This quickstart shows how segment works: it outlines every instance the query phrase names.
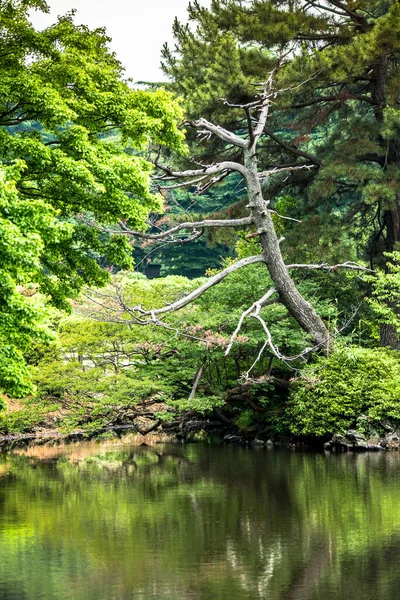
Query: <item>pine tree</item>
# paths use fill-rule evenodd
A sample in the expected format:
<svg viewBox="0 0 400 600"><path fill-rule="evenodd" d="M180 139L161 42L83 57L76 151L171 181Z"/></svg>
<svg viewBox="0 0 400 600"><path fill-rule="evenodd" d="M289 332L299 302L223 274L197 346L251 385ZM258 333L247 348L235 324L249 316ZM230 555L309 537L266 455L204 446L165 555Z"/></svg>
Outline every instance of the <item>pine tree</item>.
<svg viewBox="0 0 400 600"><path fill-rule="evenodd" d="M214 0L210 10L205 10L197 0L189 6L190 25L174 24L176 46L174 52L164 46L164 69L172 79L174 87L185 96L188 114L194 117L203 114L224 116L229 127L238 131L245 125L238 112L233 119L226 109L226 102L243 104L243 98L254 100L271 67L271 62L278 49L287 48L290 63L278 75L279 92L266 130L269 140L259 154L260 169L286 165L310 165L310 170L294 171L290 177L276 178L265 192L272 199L282 194L283 190L294 189L305 198L305 210L319 215L314 222L339 250L342 240L350 234L357 246L359 255L369 259L372 266L385 264L385 253L394 251L400 243L400 94L400 3L394 0L281 0L270 1ZM398 345L393 331L385 330L382 334L382 344Z"/></svg>

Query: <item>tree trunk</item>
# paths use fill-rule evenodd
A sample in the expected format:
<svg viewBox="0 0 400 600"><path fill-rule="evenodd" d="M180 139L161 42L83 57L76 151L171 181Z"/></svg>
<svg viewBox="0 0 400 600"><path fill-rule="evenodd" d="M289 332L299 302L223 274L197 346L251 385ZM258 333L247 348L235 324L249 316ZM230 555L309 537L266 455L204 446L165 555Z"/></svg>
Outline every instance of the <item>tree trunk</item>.
<svg viewBox="0 0 400 600"><path fill-rule="evenodd" d="M388 347L392 349L399 349L400 347L399 338L397 330L393 325L382 324L380 328L380 346L384 347Z"/></svg>
<svg viewBox="0 0 400 600"><path fill-rule="evenodd" d="M383 216L383 220L385 227L386 236L384 242L385 252L393 252L400 241L400 197L398 193L394 205L384 212ZM400 164L400 142L396 138L391 140L382 140L382 144L386 147L386 163L387 167L398 167Z"/></svg>
<svg viewBox="0 0 400 600"><path fill-rule="evenodd" d="M372 69L373 76L371 83L371 97L373 101L374 112L377 123L381 126L384 119L384 109L388 103L386 97L389 62L387 55L382 55ZM383 219L385 233L384 242L384 248L385 252L392 252L400 242L400 198L397 198L394 206L384 212ZM386 167L392 165L400 165L400 144L398 140L387 140L381 137L380 142L386 154ZM380 345L389 347L393 349L399 349L400 345L399 335L397 330L394 326L383 324L380 329ZM395 311L400 311L400 307L393 307ZM384 256L382 262L386 263Z"/></svg>
<svg viewBox="0 0 400 600"><path fill-rule="evenodd" d="M267 203L263 198L260 181L258 175L257 160L254 148L244 151L244 160L247 171L246 180L249 199L249 204L257 230L259 234L265 260L270 276L283 304L298 323L312 338L314 342L322 348L329 348L329 333L325 325L312 306L302 296L290 276L282 256L278 239Z"/></svg>
<svg viewBox="0 0 400 600"><path fill-rule="evenodd" d="M400 205L397 200L395 207L391 210L386 211L383 216L386 231L385 248L385 252L393 252L396 246L400 241Z"/></svg>
<svg viewBox="0 0 400 600"><path fill-rule="evenodd" d="M384 213L384 220L386 232L385 245L384 243L385 252L393 252L400 243L400 203L397 199L396 206L391 210L389 210ZM380 345L386 347L393 349L400 349L400 344L399 333L396 327L392 325L384 324L380 328ZM393 311L395 311L398 315L400 312L400 307L396 306L392 303L388 303Z"/></svg>

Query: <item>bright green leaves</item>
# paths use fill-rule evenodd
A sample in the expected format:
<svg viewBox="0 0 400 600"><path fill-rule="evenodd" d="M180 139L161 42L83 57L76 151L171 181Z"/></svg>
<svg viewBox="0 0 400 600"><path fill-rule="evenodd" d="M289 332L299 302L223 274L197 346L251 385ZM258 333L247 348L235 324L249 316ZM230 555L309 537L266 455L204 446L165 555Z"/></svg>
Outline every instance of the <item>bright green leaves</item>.
<svg viewBox="0 0 400 600"><path fill-rule="evenodd" d="M169 92L163 89L159 89L152 92L138 90L133 93L131 91L128 105L129 113L126 119L122 119L120 124L122 133L127 137L132 140L136 147L140 147L151 140L152 142L170 147L181 153L185 153L184 140L184 131L177 128L184 117L183 111L180 105Z"/></svg>
<svg viewBox="0 0 400 600"><path fill-rule="evenodd" d="M21 176L18 167L8 168L1 167L0 172L0 249L2 257L2 269L6 269L10 276L19 284L26 283L40 267L40 258L46 243L51 242L58 242L63 239L69 238L72 232L71 225L59 223L55 218L56 214L53 208L41 200L35 200L19 195L17 189L18 180Z"/></svg>
<svg viewBox="0 0 400 600"><path fill-rule="evenodd" d="M347 429L357 427L357 418L363 415L372 422L387 418L400 419L400 360L397 352L380 349L367 349L355 347L336 351L328 359L320 358L316 364L306 367L301 377L292 382L290 399L286 409L286 418L291 432L296 435L324 436L343 432Z"/></svg>
<svg viewBox="0 0 400 600"><path fill-rule="evenodd" d="M70 236L71 228L56 221L54 210L42 201L35 201L19 196L16 189L15 179L19 178L19 169L15 167L7 169L0 168L0 249L2 260L0 271L0 390L21 396L31 391L27 369L22 360L23 352L28 349L33 339L45 341L51 337L47 327L43 302L35 297L35 288L32 299L25 291L26 284L37 281L41 274L41 259L46 243L57 242Z"/></svg>
<svg viewBox="0 0 400 600"><path fill-rule="evenodd" d="M24 358L22 352L18 350L15 346L8 345L0 348L0 389L7 392L14 397L21 398L32 392L34 388L30 381L30 373L24 362ZM2 398L0 401L0 410L4 410L5 406Z"/></svg>
<svg viewBox="0 0 400 600"><path fill-rule="evenodd" d="M389 325L395 327L399 332L400 328L400 317L399 313L400 301L400 252L396 251L386 255L386 273L379 271L375 275L368 278L372 286L373 291L371 297L367 300L374 312L377 324L382 325Z"/></svg>
<svg viewBox="0 0 400 600"><path fill-rule="evenodd" d="M66 216L84 211L93 213L99 221L114 222L121 218L129 220L134 228L142 228L150 211L159 211L161 207L160 196L150 193L150 178L152 167L146 160L139 156L131 156L120 150L116 144L106 140L91 139L89 132L84 127L72 125L59 134L58 139L54 139L47 143L42 142L37 131L20 134L0 133L0 152L9 162L24 156L27 168L23 172L18 188L22 193L41 198L50 198L54 207L60 211L61 216Z"/></svg>
<svg viewBox="0 0 400 600"><path fill-rule="evenodd" d="M122 66L108 48L109 41L103 29L92 31L86 27L74 25L72 13L61 18L51 27L39 32L29 23L29 9L47 10L46 3L33 0L8 0L0 5L0 153L0 250L2 257L0 295L0 346L8 350L9 370L2 375L0 358L0 389L20 394L30 389L25 368L21 362L22 356L33 340L48 338L43 302L48 299L59 308L70 309L70 298L76 298L84 284L100 286L108 282L109 274L101 265L112 265L128 268L132 265L131 248L124 239L107 233L107 226L123 219L134 229L144 229L150 212L161 210L161 197L150 190L152 165L142 156L150 144L165 145L184 153L184 133L179 127L184 115L179 104L165 89L154 92L132 89L124 79ZM33 284L33 297L26 293L26 284ZM14 372L16 388L11 385ZM92 226L94 218L99 225Z"/></svg>

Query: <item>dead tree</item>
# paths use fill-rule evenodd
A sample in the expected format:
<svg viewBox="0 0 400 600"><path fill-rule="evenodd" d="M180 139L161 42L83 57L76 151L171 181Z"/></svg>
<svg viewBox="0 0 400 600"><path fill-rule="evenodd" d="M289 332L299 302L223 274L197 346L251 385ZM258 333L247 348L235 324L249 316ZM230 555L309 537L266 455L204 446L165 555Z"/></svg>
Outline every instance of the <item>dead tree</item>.
<svg viewBox="0 0 400 600"><path fill-rule="evenodd" d="M325 264L299 264L285 265L280 246L283 240L278 238L272 217L277 212L270 208L269 201L263 197L262 181L275 174L316 167L312 160L307 160L301 164L273 168L267 171L259 171L257 151L260 140L266 131L269 108L276 95L273 86L276 68L262 87L262 91L254 102L243 105L229 105L236 109L241 107L246 115L247 133L242 136L203 118L187 123L204 139L215 135L228 146L234 147L241 156L241 161L224 160L192 169L179 171L159 162L159 156L155 162L159 174L154 177L158 185L166 189L195 185L197 193L205 190L219 182L231 173L240 173L247 190L249 216L236 219L207 219L195 222L184 222L159 233L147 233L131 230L126 223L120 222L120 230L114 232L137 238L172 242L183 242L200 236L206 228L226 227L242 229L251 226L256 230L252 235L260 237L261 254L239 260L216 274L193 292L167 306L153 310L146 310L139 306L128 306L119 295L121 308L131 316L131 322L143 325L150 324L165 325L163 317L180 309L197 299L210 288L222 281L232 272L256 263L265 263L274 286L243 313L227 349L228 354L246 317L256 318L261 324L266 334L266 340L262 352L267 346L278 358L289 359L282 355L273 343L270 333L261 315L262 308L273 302L281 302L301 327L313 340L313 347L305 349L301 357L312 351L329 347L332 336L312 305L303 297L290 275L289 271L295 269L317 269L332 271L341 268L368 270L358 264L350 262L332 266ZM181 231L192 231L190 238L177 237Z"/></svg>

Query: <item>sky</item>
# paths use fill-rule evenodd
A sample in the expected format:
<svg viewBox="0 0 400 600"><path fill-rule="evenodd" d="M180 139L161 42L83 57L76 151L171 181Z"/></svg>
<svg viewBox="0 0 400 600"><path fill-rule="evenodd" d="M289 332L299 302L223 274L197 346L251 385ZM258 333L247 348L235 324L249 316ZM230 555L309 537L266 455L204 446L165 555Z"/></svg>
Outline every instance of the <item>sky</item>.
<svg viewBox="0 0 400 600"><path fill-rule="evenodd" d="M77 10L75 22L85 24L91 28L100 27L106 27L108 35L112 38L111 48L116 54L126 70L126 75L136 81L160 81L166 79L159 67L161 49L164 42L172 42L172 25L175 15L182 21L186 21L186 10L189 0L47 0L51 13L47 15L38 12L32 13L32 21L36 27L43 28L55 21L57 16L64 14L73 8ZM203 4L209 3L205 0Z"/></svg>

